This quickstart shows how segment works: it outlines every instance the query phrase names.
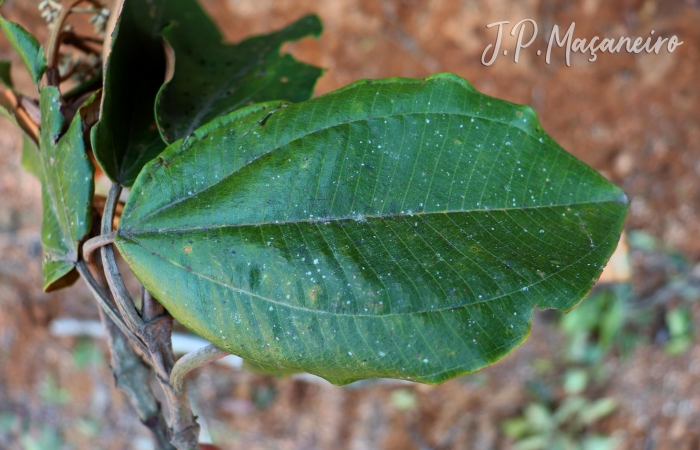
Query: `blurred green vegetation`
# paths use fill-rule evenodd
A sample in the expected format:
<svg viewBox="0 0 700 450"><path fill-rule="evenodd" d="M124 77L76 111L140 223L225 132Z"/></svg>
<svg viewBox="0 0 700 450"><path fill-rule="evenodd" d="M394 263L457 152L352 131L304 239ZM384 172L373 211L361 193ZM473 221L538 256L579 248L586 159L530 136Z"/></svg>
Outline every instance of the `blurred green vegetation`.
<svg viewBox="0 0 700 450"><path fill-rule="evenodd" d="M512 440L517 450L605 450L616 448L616 439L595 432L600 422L615 412L617 405L615 398L600 397L611 375L604 364L607 358L617 357L623 365L639 345L658 345L672 356L680 355L690 349L694 343L693 312L700 297L700 280L697 272L680 252L647 233L632 230L628 235L631 256L637 261L641 271L633 275L631 282L599 284L578 307L568 313L548 312L554 334L561 334L564 340L559 354L541 355L530 363L532 377L523 382L529 400L519 414L503 421L500 426L504 434ZM659 281L644 290L632 282L644 283L649 272Z"/></svg>

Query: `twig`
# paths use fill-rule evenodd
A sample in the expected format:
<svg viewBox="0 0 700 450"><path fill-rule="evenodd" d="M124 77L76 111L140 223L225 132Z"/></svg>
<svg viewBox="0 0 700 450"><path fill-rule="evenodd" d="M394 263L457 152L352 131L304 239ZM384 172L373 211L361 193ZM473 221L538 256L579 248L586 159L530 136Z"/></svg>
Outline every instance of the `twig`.
<svg viewBox="0 0 700 450"><path fill-rule="evenodd" d="M114 307L104 290L102 289L88 269L86 263L80 260L77 264L77 269L79 273L86 282L90 290L97 301L101 308L120 330L125 334L140 348L142 352L146 353L146 348L142 341L128 328L121 318L118 311Z"/></svg>
<svg viewBox="0 0 700 450"><path fill-rule="evenodd" d="M138 312L128 291L122 279L117 266L112 245L101 246L102 261L105 271L106 278L119 310L125 322L131 331L143 341L144 323ZM112 225L115 207L119 196L121 192L121 187L117 184L113 184L108 195L104 210L101 229L101 233L105 235L112 232Z"/></svg>
<svg viewBox="0 0 700 450"><path fill-rule="evenodd" d="M169 430L161 406L150 387L149 381L151 369L134 350L130 343L128 338L124 335L119 327L101 312L100 316L107 332L109 345L111 352L111 364L116 386L126 393L137 412L141 421L151 432L155 446L159 450L170 450L174 448L169 439Z"/></svg>
<svg viewBox="0 0 700 450"><path fill-rule="evenodd" d="M198 440L200 429L189 403L186 380L186 376L189 372L210 362L223 358L229 354L212 345L210 345L201 349L183 356L177 361L172 369L166 391L170 405L173 434L171 441L178 449L199 449Z"/></svg>
<svg viewBox="0 0 700 450"><path fill-rule="evenodd" d="M70 14L72 8L84 0L70 0L67 5L63 5L62 9L58 17L54 23L52 31L50 35L46 51L47 67L47 81L50 86L59 86L60 82L60 76L58 70L59 50L61 42L62 31L67 18Z"/></svg>
<svg viewBox="0 0 700 450"><path fill-rule="evenodd" d="M176 391L181 392L186 388L186 375L193 370L209 363L217 360L229 355L229 353L222 350L212 344L185 355L176 362L172 370L170 377L170 383Z"/></svg>
<svg viewBox="0 0 700 450"><path fill-rule="evenodd" d="M131 297L122 280L114 255L113 243L116 235L112 230L114 213L121 188L118 184L113 184L109 192L105 205L102 220L100 237L92 239L85 243L84 253L86 258L93 258L92 254L97 248L101 249L105 277L126 326L135 336L127 335L136 342L141 341L146 348L145 353L166 395L170 412L171 426L170 442L179 450L199 450L198 440L200 428L191 409L184 380L186 373L206 363L223 357L227 354L216 348L185 355L178 363L174 363L171 341L173 318L151 294L142 288L143 302L141 314L136 308ZM174 387L171 381L174 372L178 385Z"/></svg>
<svg viewBox="0 0 700 450"><path fill-rule="evenodd" d="M153 366L160 378L167 380L174 364L174 357L171 339L174 319L146 289L142 285L141 289L142 295L142 316L145 323L143 334L147 345Z"/></svg>
<svg viewBox="0 0 700 450"><path fill-rule="evenodd" d="M83 248L83 253L85 261L89 264L95 259L93 255L95 250L108 244L112 244L116 235L116 231L114 231L107 234L101 235L90 239L84 243Z"/></svg>
<svg viewBox="0 0 700 450"><path fill-rule="evenodd" d="M77 35L75 32L70 31L66 31L61 34L60 40L63 44L70 45L78 49L87 54L101 55L101 51L93 48L86 44L87 39Z"/></svg>
<svg viewBox="0 0 700 450"><path fill-rule="evenodd" d="M106 202L106 198L100 195L96 194L93 198L93 205L100 213L101 216L105 207ZM121 203L117 203L116 208L114 215L113 226L116 228L119 219L120 219L124 209L124 205Z"/></svg>
<svg viewBox="0 0 700 450"><path fill-rule="evenodd" d="M39 139L39 124L32 119L32 115L27 112L22 105L22 97L8 89L6 90L0 91L0 106L4 107L15 119L17 123L24 132L38 145Z"/></svg>
<svg viewBox="0 0 700 450"><path fill-rule="evenodd" d="M87 283L101 307L99 311L101 321L107 334L111 357L111 366L117 387L126 393L137 412L142 423L150 430L157 448L170 450L174 448L169 441L168 427L162 412L161 406L150 387L149 382L151 370L136 352L129 341L139 346L140 350L145 354L146 349L142 342L128 329L119 316L105 290L107 284L103 274L94 260L90 265L83 261L78 262L78 271Z"/></svg>

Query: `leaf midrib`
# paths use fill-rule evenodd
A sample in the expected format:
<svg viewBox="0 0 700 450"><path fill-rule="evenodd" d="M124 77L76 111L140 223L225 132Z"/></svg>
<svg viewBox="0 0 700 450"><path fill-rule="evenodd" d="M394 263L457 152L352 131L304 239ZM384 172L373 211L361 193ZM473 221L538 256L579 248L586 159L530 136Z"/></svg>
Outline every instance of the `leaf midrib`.
<svg viewBox="0 0 700 450"><path fill-rule="evenodd" d="M216 225L190 226L138 230L134 230L133 227L121 228L117 231L119 236L129 240L134 235L157 234L172 232L217 230L215 229L230 228L257 227L267 225L274 225L311 224L347 221L361 222L367 220L401 218L439 214L478 213L537 210L541 209L613 203L619 203L614 199L606 199L581 202L576 202L561 204L541 205L503 208L491 208L425 211L399 214L366 215L362 214L338 217L294 219L259 222L253 222L231 223Z"/></svg>

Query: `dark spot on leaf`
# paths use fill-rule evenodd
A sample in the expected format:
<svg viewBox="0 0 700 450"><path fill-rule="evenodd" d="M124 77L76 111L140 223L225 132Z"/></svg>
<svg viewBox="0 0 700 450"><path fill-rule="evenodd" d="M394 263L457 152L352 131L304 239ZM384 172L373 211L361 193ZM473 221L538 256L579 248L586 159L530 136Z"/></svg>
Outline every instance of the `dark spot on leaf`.
<svg viewBox="0 0 700 450"><path fill-rule="evenodd" d="M249 273L249 283L252 290L256 290L259 287L261 275L259 267L252 267Z"/></svg>

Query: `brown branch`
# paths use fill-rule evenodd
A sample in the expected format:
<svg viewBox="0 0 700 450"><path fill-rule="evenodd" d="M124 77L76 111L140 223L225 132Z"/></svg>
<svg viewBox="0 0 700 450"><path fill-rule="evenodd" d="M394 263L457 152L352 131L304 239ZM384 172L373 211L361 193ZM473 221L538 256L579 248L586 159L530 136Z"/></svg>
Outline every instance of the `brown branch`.
<svg viewBox="0 0 700 450"><path fill-rule="evenodd" d="M31 116L35 114L36 111L32 111L31 115L27 111L23 105L24 103L28 107L33 104L31 101L25 102L22 101L24 97L8 89L6 90L0 91L0 106L4 107L15 119L20 128L38 145L40 124L35 122Z"/></svg>
<svg viewBox="0 0 700 450"><path fill-rule="evenodd" d="M86 43L87 39L83 37L78 35L72 31L64 31L60 38L61 43L67 45L73 46L84 53L89 54L100 55L101 51L93 48Z"/></svg>
<svg viewBox="0 0 700 450"><path fill-rule="evenodd" d="M51 32L46 50L47 70L46 74L47 78L47 84L58 87L60 83L60 76L58 71L59 49L65 37L63 30L68 17L72 12L73 8L83 1L87 1L99 8L104 7L96 0L69 0L66 4L62 5L61 13L53 23L53 28Z"/></svg>
<svg viewBox="0 0 700 450"><path fill-rule="evenodd" d="M53 24L53 28L51 32L46 50L47 70L46 74L48 84L52 86L59 86L60 82L60 76L58 71L59 51L61 43L62 32L66 21L71 12L71 8L85 0L71 0L64 5L59 15Z"/></svg>
<svg viewBox="0 0 700 450"><path fill-rule="evenodd" d="M171 371L169 381L164 387L170 403L173 434L171 441L178 449L199 449L198 439L200 428L191 410L188 398L186 375L193 370L206 364L227 356L227 352L222 351L213 344L185 355L179 359Z"/></svg>
<svg viewBox="0 0 700 450"><path fill-rule="evenodd" d="M187 393L185 378L188 372L209 362L228 355L213 345L184 356L175 364L171 341L173 318L153 296L142 286L143 303L140 313L136 308L130 295L125 287L115 261L113 243L117 234L112 231L114 213L121 188L118 184L113 184L105 204L101 227L102 235L87 241L83 247L86 259L93 260L92 255L97 248L101 249L105 278L128 330L127 336L136 343L142 343L145 347L144 354L153 368L167 398L171 421L170 442L179 450L199 450L198 440L200 428L192 411Z"/></svg>
<svg viewBox="0 0 700 450"><path fill-rule="evenodd" d="M117 307L129 329L137 336L143 340L144 323L123 281L116 263L113 246L108 245L101 248L102 257L102 261L107 281L116 303ZM118 198L121 192L121 186L113 184L109 192L104 210L101 229L101 234L105 235L112 232L113 217Z"/></svg>
<svg viewBox="0 0 700 450"><path fill-rule="evenodd" d="M142 422L151 432L154 443L157 449L171 450L175 448L169 442L169 430L159 402L156 398L149 384L151 369L142 359L134 349L132 343L137 345L145 355L146 350L142 343L128 329L119 316L106 292L106 281L103 273L93 259L88 272L88 265L82 261L78 263L78 271L89 286L100 306L99 310L100 318L107 333L111 359L111 366L117 387L126 393Z"/></svg>
<svg viewBox="0 0 700 450"><path fill-rule="evenodd" d="M151 369L134 350L128 339L112 321L101 312L100 316L108 335L108 341L111 352L111 367L114 375L116 386L126 393L137 412L142 423L150 430L156 449L161 450L170 450L175 448L170 442L170 432L160 404L149 385Z"/></svg>

